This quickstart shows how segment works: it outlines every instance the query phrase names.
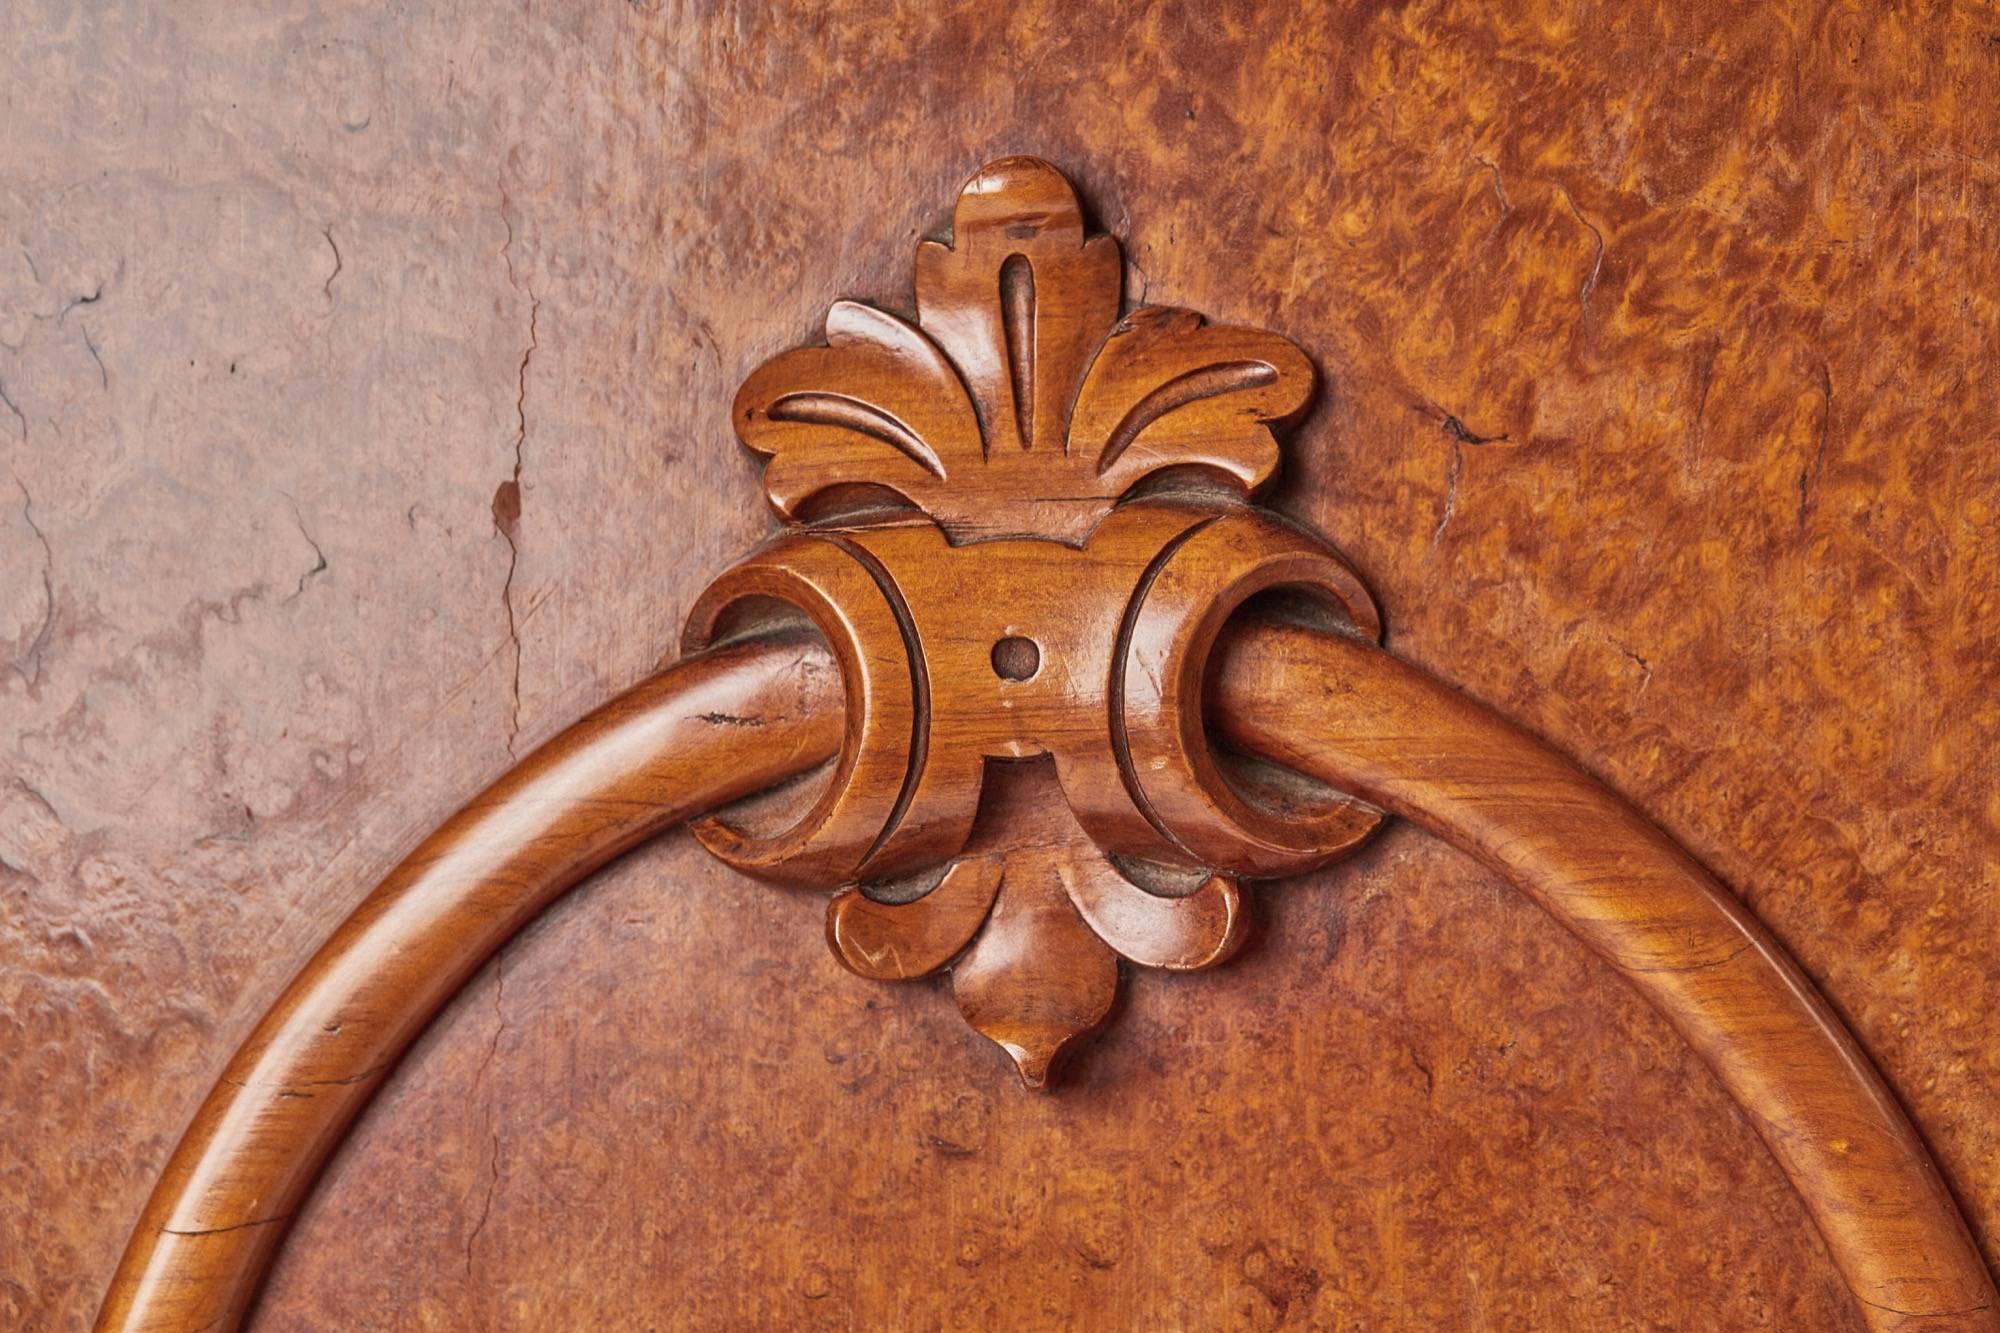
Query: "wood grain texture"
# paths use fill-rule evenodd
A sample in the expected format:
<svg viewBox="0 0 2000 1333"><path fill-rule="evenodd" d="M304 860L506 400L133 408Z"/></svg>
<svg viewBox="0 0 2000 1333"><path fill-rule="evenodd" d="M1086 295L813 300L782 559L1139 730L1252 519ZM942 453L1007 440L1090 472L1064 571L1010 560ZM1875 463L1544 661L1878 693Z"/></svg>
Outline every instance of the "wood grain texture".
<svg viewBox="0 0 2000 1333"><path fill-rule="evenodd" d="M1216 631L1239 604L1277 585L1312 586L1355 631L1380 637L1380 614L1356 575L1326 544L1242 503L1268 489L1280 465L1278 433L1311 399L1315 371L1296 345L1264 329L1211 327L1195 312L1147 305L1122 318L1123 276L1117 240L1087 227L1073 185L1049 162L1020 155L984 164L960 187L949 236L917 245L914 323L849 300L831 307L824 345L793 349L757 368L738 392L731 415L742 443L766 458L764 489L788 530L704 591L683 640L690 650L783 607L811 621L834 649L846 682L847 730L838 760L817 791L698 821L702 843L743 871L810 888L844 887L829 909L826 938L849 969L876 980L908 980L947 969L966 1020L1010 1053L1026 1086L1047 1089L1058 1059L1107 1019L1118 988L1119 962L1189 971L1226 961L1248 931L1249 905L1239 877L1311 870L1348 854L1381 826L1381 812L1333 791L1264 808L1240 798L1207 753L1198 679ZM987 796L990 784L1032 787L1039 797Z"/></svg>
<svg viewBox="0 0 2000 1333"><path fill-rule="evenodd" d="M818 334L830 303L859 294L908 316L909 246L948 224L935 205L994 155L1032 151L1062 166L1126 253L1129 296L1285 333L1321 366L1322 402L1296 429L1279 500L1367 570L1398 653L1488 701L1631 796L1751 906L1821 985L1911 1109L1989 1251L2000 1217L2000 1062L1985 998L2000 990L1996 463L1995 27L1985 7L1178 6L829 4L784 25L702 6L101 8L28 0L0 58L0 797L0 1325L85 1329L158 1170L232 1051L311 952L407 848L538 741L655 670L701 587L769 528L724 408L751 369ZM1345 868L1263 895L1255 946L1204 978L1141 977L1060 1100L992 1095L1005 1063L936 996L860 985L826 956L819 903L740 879L685 839L663 839L573 893L483 971L388 1083L297 1227L257 1317L264 1329L869 1323L1681 1327L1852 1328L1859 1318L1789 1185L1697 1057L1621 980L1480 866L1399 824Z"/></svg>
<svg viewBox="0 0 2000 1333"><path fill-rule="evenodd" d="M418 846L346 920L281 996L226 1068L176 1150L134 1234L99 1316L99 1328L118 1331L232 1329L239 1325L279 1241L342 1135L416 1037L491 954L568 887L645 838L697 812L783 781L822 761L836 742L843 715L836 672L817 640L759 640L689 659L614 700L532 753ZM769 727L769 740L752 745L743 730Z"/></svg>
<svg viewBox="0 0 2000 1333"><path fill-rule="evenodd" d="M1770 935L1671 840L1573 765L1496 716L1355 635L1254 622L1235 627L1205 671L1209 729L1256 755L1365 795L1437 832L1509 878L1641 991L1714 1069L1800 1190L1872 1330L2000 1329L1992 1280L1927 1152L1845 1028ZM797 776L831 755L845 706L832 684L833 660L810 640L758 640L692 659L551 742L427 842L343 925L235 1059L164 1174L99 1318L106 1332L237 1327L288 1224L340 1136L417 1034L480 961L580 875L677 815ZM971 942L953 968L954 991L970 1023L1008 1052L1031 1087L1045 1085L1054 1056L1105 1019L1117 992L1121 916L1076 887L1077 877L1120 874L1077 863L1082 840L1048 764L996 770L982 806L984 836L934 890L952 903L952 928L907 954L908 921L847 891L829 916L829 938L856 972L898 981L938 967ZM1211 884L1184 899L1155 899L1136 952L1163 948ZM1205 966L1241 943L1234 901L1208 954L1143 958L1158 966ZM750 742L743 728L772 729L764 744Z"/></svg>
<svg viewBox="0 0 2000 1333"><path fill-rule="evenodd" d="M1357 638L1290 627L1235 634L1211 665L1209 718L1217 734L1260 755L1333 783L1419 822L1507 877L1647 996L1713 1068L1798 1186L1873 1329L2000 1329L1993 1282L1924 1146L1840 1020L1767 931L1670 838L1567 760L1467 698Z"/></svg>
<svg viewBox="0 0 2000 1333"><path fill-rule="evenodd" d="M746 445L769 458L763 481L774 508L789 521L824 513L855 493L893 496L933 517L954 540L1023 536L1078 542L1137 484L1166 469L1199 470L1253 494L1266 488L1279 468L1273 426L1297 418L1313 393L1314 368L1293 343L1262 329L1211 327L1194 311L1145 305L1125 316L1121 254L1117 239L1088 229L1072 185L1047 161L1019 155L984 164L960 189L948 238L920 242L915 262L915 324L850 299L834 303L826 319L826 345L792 350L758 367L737 392L731 417Z"/></svg>

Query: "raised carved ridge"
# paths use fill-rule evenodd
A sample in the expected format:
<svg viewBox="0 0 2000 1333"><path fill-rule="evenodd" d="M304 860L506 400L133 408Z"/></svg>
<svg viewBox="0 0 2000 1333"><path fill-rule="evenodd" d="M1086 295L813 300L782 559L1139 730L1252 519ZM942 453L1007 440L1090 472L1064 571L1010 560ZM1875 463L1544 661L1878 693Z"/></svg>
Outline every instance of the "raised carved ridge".
<svg viewBox="0 0 2000 1333"><path fill-rule="evenodd" d="M983 168L960 193L951 243L922 242L915 263L916 324L855 301L836 302L827 313L826 344L787 351L753 372L736 395L732 416L744 444L768 457L765 490L781 517L800 522L822 493L861 485L896 493L960 540L1011 534L1080 541L1135 484L1166 468L1197 468L1250 496L1273 479L1280 456L1272 429L1302 412L1315 384L1312 366L1291 342L1263 330L1209 326L1193 311L1147 306L1119 320L1122 278L1119 246L1109 235L1088 237L1074 192L1058 171L1034 158L1008 158Z"/></svg>
<svg viewBox="0 0 2000 1333"><path fill-rule="evenodd" d="M918 246L915 323L849 300L828 310L825 345L787 351L753 372L736 397L733 420L745 445L768 458L764 487L790 531L717 581L690 615L686 646L702 648L744 598L774 597L805 610L841 660L855 712L841 760L814 801L726 813L696 826L708 847L751 873L835 892L827 939L848 968L877 980L905 980L948 968L967 1020L1006 1049L1030 1086L1044 1086L1059 1055L1110 1011L1121 960L1143 966L1191 970L1225 961L1243 941L1249 913L1242 878L1300 870L1350 850L1380 823L1374 809L1324 791L1316 808L1265 812L1212 761L1198 723L1201 669L1221 620L1247 596L1282 583L1312 590L1360 634L1379 636L1379 618L1358 579L1322 542L1244 505L1273 479L1280 460L1274 429L1305 408L1314 370L1294 345L1269 331L1210 325L1191 311L1150 306L1120 317L1121 263L1113 238L1087 235L1074 190L1046 162L1013 157L982 168L960 193L951 240ZM1133 490L1167 471L1195 473L1207 485L1139 499ZM879 502L867 513L841 503L857 495Z"/></svg>
<svg viewBox="0 0 2000 1333"><path fill-rule="evenodd" d="M416 848L337 929L240 1046L163 1171L98 1315L102 1330L238 1328L285 1230L346 1131L404 1052L482 963L565 888L669 823L753 792L759 808L700 825L703 837L743 867L806 883L841 884L878 857L919 868L864 895L844 890L829 921L836 949L899 975L949 963L966 1012L1034 1072L1052 1040L1103 1011L1118 977L1110 946L1165 967L1211 962L1234 933L1214 912L1228 880L1202 867L1237 863L1272 874L1350 846L1380 815L1287 777L1264 782L1258 762L1291 765L1408 817L1501 873L1634 984L1706 1061L1801 1193L1870 1329L2000 1329L1992 1277L1928 1151L1840 1018L1784 950L1685 850L1581 769L1474 701L1369 643L1380 629L1354 575L1315 540L1239 506L1127 502L1075 539L968 543L920 517L863 531L799 527L718 582L690 620L690 642L745 636L761 607L788 601L817 625L821 640L768 630L670 666L527 756ZM1055 606L1056 648L1117 636L1110 663L1054 658L1066 680L1107 681L1108 744L1049 745L1050 659L1017 651L1026 631L980 643L995 623L1032 626ZM1348 632L1329 634L1248 617L1217 634L1235 607L1263 590L1304 585L1346 614ZM1039 393L1027 327L1038 316L1016 266L1005 323L1017 404ZM1197 705L1208 691L1207 724L1257 757L1218 772ZM1012 568L1035 597L997 606L989 575ZM1125 877L1062 875L1069 848ZM969 690L981 662L1011 695ZM908 546L886 562L870 552L899 530ZM1108 849L1152 839L1162 860ZM993 747L1025 763L986 771ZM957 682L932 709L932 680ZM1020 440L1045 439L1016 412ZM1011 698L1019 725L994 724ZM915 571L915 596L890 575ZM1169 906L1135 897L1144 882ZM1214 883L1208 905L1182 903ZM899 917L897 899L928 907Z"/></svg>

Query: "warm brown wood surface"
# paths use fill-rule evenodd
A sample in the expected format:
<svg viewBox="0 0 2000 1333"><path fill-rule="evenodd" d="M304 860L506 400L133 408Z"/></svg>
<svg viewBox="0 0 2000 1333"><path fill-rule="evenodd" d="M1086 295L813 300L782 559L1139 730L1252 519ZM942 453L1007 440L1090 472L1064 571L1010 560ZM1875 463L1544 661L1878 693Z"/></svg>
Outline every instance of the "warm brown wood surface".
<svg viewBox="0 0 2000 1333"><path fill-rule="evenodd" d="M1216 736L1410 817L1507 877L1635 985L1718 1074L1798 1188L1872 1330L2000 1330L1993 1283L1928 1155L1860 1049L1782 948L1677 845L1578 768L1480 706L1354 635L1251 621L1234 631L1206 667L1208 726ZM105 1333L235 1329L332 1148L422 1028L482 961L569 884L671 819L787 781L857 747L854 690L843 701L832 654L797 635L712 649L631 692L540 749L431 837L340 927L237 1054L175 1154L137 1228L98 1322ZM1070 941L1090 932L1022 925L1050 917L1100 919L1070 885L1079 840L1066 836L1063 798L1048 772L1009 763L995 772L975 845L933 892L973 879L1003 893L953 974L962 1009L1040 1085L1047 1063L1030 1064L1023 1008L1009 993L1054 971L1091 972ZM1115 971L1096 992L1100 1019L1115 993ZM940 966L965 945L969 930L935 951ZM1057 1007L1073 1003L1074 984L1055 990Z"/></svg>
<svg viewBox="0 0 2000 1333"><path fill-rule="evenodd" d="M1291 626L1239 631L1210 662L1210 725L1225 740L1409 817L1506 876L1642 992L1715 1070L1797 1185L1873 1329L2000 1329L2000 1301L1941 1178L1869 1061L1781 947L1693 860L1645 818L1574 765L1469 699L1361 640Z"/></svg>
<svg viewBox="0 0 2000 1333"><path fill-rule="evenodd" d="M2000 1115L1996 588L1996 27L1988 8L1515 6L886 7L844 2L789 21L672 6L117 11L30 4L0 44L0 488L0 1131L0 1325L86 1328L158 1169L231 1053L324 937L415 841L541 739L653 671L699 589L766 532L755 465L731 441L725 408L755 365L814 336L834 299L903 300L912 243L978 163L1015 151L1057 161L1126 251L1130 295L1286 333L1320 365L1325 389L1290 447L1282 506L1335 537L1383 603L1390 644L1580 759L1687 845L1798 955L1910 1107L1990 1253L2000 1218ZM1056 1323L1701 1328L1854 1328L1855 1311L1789 1184L1695 1055L1618 977L1475 863L1401 824L1343 868L1257 896L1260 933L1231 965L1196 978L1141 977L1061 1098L1029 1099L941 996L859 983L827 955L819 901L743 880L684 839L664 839L566 899L479 976L386 1086L297 1226L257 1316L264 1328Z"/></svg>
<svg viewBox="0 0 2000 1333"><path fill-rule="evenodd" d="M1345 626L1379 639L1380 613L1355 572L1318 538L1244 503L1267 493L1282 461L1279 434L1310 402L1317 376L1299 347L1269 330L1211 325L1195 311L1147 304L1125 314L1119 242L1087 225L1073 185L1046 160L1018 154L981 165L959 189L948 234L915 247L915 322L848 300L831 307L823 343L790 350L754 370L736 396L731 421L744 445L766 458L764 491L788 528L704 590L683 640L693 649L784 604L819 628L846 680L848 742L822 783L696 823L696 837L734 867L784 884L842 890L829 907L827 938L848 968L872 980L907 981L948 968L961 1013L1012 1057L1027 1087L1048 1087L1059 1061L1110 1017L1124 963L1186 971L1215 966L1235 953L1251 926L1242 880L1315 870L1354 851L1382 826L1382 812L1336 792L1267 809L1238 797L1210 756L1201 713L1201 672L1215 633L1239 604L1280 585L1314 587ZM1019 829L995 805L1036 812ZM1027 761L1049 770L1033 777L1007 768Z"/></svg>
<svg viewBox="0 0 2000 1333"><path fill-rule="evenodd" d="M236 1328L273 1254L331 1151L419 1033L485 960L566 888L653 834L690 816L788 780L818 764L837 746L845 715L836 671L817 641L806 638L721 648L687 660L605 705L529 756L419 845L333 934L263 1019L221 1077L173 1156L136 1230L98 1319L103 1330L164 1332ZM766 743L747 744L744 730L770 729Z"/></svg>

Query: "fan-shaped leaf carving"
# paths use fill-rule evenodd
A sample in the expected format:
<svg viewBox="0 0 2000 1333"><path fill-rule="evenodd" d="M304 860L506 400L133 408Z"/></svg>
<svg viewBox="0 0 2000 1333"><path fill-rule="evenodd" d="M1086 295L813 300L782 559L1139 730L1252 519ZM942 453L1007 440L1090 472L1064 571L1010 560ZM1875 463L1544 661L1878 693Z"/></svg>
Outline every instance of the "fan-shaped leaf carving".
<svg viewBox="0 0 2000 1333"><path fill-rule="evenodd" d="M950 241L921 241L914 271L920 328L865 306L838 302L828 315L828 345L783 354L752 375L736 401L736 426L747 445L769 456L765 489L786 518L804 522L816 495L858 487L897 491L959 540L1025 535L1077 542L1141 479L1164 468L1201 467L1255 493L1275 475L1279 455L1272 427L1300 413L1312 393L1313 367L1290 341L1256 329L1210 326L1188 310L1144 308L1118 323L1123 278L1118 243L1108 235L1088 236L1076 192L1058 170L1036 159L1016 156L987 164L960 191Z"/></svg>
<svg viewBox="0 0 2000 1333"><path fill-rule="evenodd" d="M795 518L814 495L838 486L871 484L899 492L921 507L935 510L954 471L976 463L980 454L978 422L962 383L939 349L918 329L890 314L845 300L832 306L826 323L827 345L792 350L762 365L743 385L732 408L739 437L752 449L770 457L764 483L772 503L786 518Z"/></svg>
<svg viewBox="0 0 2000 1333"><path fill-rule="evenodd" d="M736 398L733 422L747 446L767 456L766 492L789 521L842 531L835 543L801 539L772 548L776 562L836 549L860 564L850 577L869 613L838 627L844 675L882 688L907 664L910 694L895 690L896 724L850 740L841 764L873 764L871 784L834 777L855 818L806 826L792 863L838 864L849 881L828 903L825 933L834 952L856 974L890 982L948 971L966 1021L1009 1052L1028 1086L1044 1087L1059 1056L1111 1012L1123 964L1182 970L1214 966L1234 954L1248 930L1248 896L1236 874L1292 866L1301 854L1246 826L1204 793L1180 798L1201 839L1184 839L1141 794L1132 729L1119 726L1135 662L1157 696L1183 671L1147 671L1153 654L1182 650L1178 634L1134 629L1133 612L1160 595L1172 621L1221 591L1176 582L1174 556L1220 519L1186 496L1119 507L1139 481L1163 469L1202 468L1254 493L1279 465L1274 428L1305 409L1315 374L1299 348L1271 332L1209 324L1189 310L1144 307L1121 322L1122 269L1117 241L1088 234L1076 191L1049 163L1013 157L984 166L960 191L949 240L920 242L915 261L916 324L851 301L830 308L824 345L784 353L753 373ZM1201 562L1202 580L1218 559L1232 571L1219 589L1249 588L1268 568L1241 541L1297 558L1280 573L1319 569L1320 556L1246 518ZM876 523L872 491L894 491L935 521ZM853 881L921 872L939 877L915 898ZM1348 585L1314 571L1342 602ZM881 775L908 763L894 792Z"/></svg>
<svg viewBox="0 0 2000 1333"><path fill-rule="evenodd" d="M1196 464L1230 476L1249 493L1263 487L1276 473L1280 452L1271 426L1299 414L1310 397L1315 377L1309 360L1288 340L1263 330L1208 325L1192 311L1150 306L1133 313L1105 341L1082 384L1071 420L1069 442L1071 457L1089 459L1105 495L1119 495L1154 470Z"/></svg>

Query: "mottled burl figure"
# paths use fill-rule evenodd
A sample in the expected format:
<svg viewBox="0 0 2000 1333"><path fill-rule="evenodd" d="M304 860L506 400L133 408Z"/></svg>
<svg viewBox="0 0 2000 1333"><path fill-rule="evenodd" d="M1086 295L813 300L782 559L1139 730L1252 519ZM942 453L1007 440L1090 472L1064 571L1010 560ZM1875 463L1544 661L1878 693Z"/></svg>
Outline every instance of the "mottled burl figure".
<svg viewBox="0 0 2000 1333"><path fill-rule="evenodd" d="M1064 169L1126 256L1126 296L1281 332L1316 360L1327 388L1291 439L1279 505L1333 536L1372 583L1395 647L1581 757L1721 874L1815 975L1908 1104L1991 1256L2000 1233L2000 841L2000 422L1999 19L1987 6L1359 6L821 5L783 17L712 5L101 7L23 0L0 53L0 1327L85 1328L163 1158L229 1053L314 946L408 845L526 748L652 668L704 583L768 530L755 464L732 441L726 405L752 367L810 338L837 297L905 302L909 248L979 162L1031 152ZM772 894L673 838L577 892L502 954L391 1080L292 1236L258 1327L833 1326L1851 1328L1857 1320L1798 1202L1740 1115L1666 1025L1542 915L1461 857L1399 826L1350 863L1263 896L1266 937L1234 966L1200 978L1144 977L1064 1098L1014 1096L991 1048L933 996L856 984L824 953L816 900Z"/></svg>

